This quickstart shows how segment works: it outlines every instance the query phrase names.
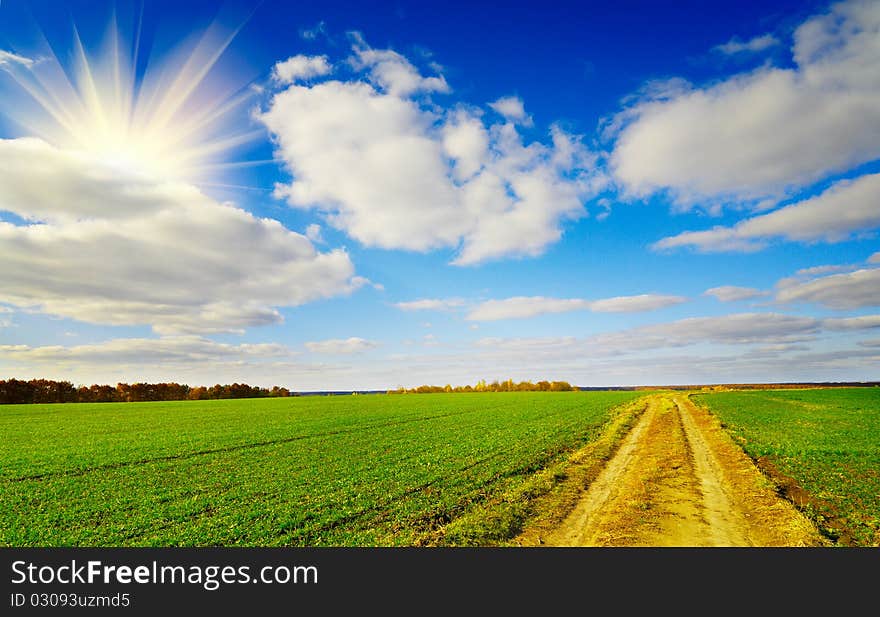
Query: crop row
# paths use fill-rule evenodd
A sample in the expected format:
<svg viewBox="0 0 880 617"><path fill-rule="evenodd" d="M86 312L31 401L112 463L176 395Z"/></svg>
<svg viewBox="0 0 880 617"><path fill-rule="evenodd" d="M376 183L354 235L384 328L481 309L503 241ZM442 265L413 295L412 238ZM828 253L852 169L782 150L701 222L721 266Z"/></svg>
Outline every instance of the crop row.
<svg viewBox="0 0 880 617"><path fill-rule="evenodd" d="M17 407L0 410L0 425L9 437L0 448L3 476L0 482L4 511L0 518L0 543L13 546L44 545L130 546L141 545L408 545L432 527L444 524L482 501L499 486L528 475L598 435L614 406L639 396L631 392L596 393L526 393L332 397L192 402Z"/></svg>

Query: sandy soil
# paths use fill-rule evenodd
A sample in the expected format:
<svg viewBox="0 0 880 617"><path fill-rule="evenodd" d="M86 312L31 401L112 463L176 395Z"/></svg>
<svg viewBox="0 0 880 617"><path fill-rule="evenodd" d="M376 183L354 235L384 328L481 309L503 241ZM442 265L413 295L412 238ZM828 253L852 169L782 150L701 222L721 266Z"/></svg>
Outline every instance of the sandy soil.
<svg viewBox="0 0 880 617"><path fill-rule="evenodd" d="M716 418L690 401L685 394L659 394L651 397L646 409L611 459L561 525L540 537L526 529L519 545L538 544L553 546L814 546L825 543L817 530L792 504L777 495L775 488L721 428Z"/></svg>

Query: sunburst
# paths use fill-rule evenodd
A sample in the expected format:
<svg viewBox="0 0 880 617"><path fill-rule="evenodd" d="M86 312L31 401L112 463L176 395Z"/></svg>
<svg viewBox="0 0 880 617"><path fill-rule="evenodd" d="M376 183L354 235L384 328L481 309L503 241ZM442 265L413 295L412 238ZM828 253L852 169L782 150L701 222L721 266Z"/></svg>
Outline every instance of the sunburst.
<svg viewBox="0 0 880 617"><path fill-rule="evenodd" d="M126 41L114 17L109 24L102 44L90 54L75 28L69 62L61 62L44 37L44 50L26 62L8 62L0 67L12 76L19 92L4 92L2 110L29 135L42 138L53 146L78 153L99 163L160 180L199 181L210 182L222 170L246 164L229 161L230 153L264 134L257 129L240 130L244 107L254 94L252 87L231 84L217 65L240 29L214 23L160 60L151 58L138 74L140 38L140 25Z"/></svg>

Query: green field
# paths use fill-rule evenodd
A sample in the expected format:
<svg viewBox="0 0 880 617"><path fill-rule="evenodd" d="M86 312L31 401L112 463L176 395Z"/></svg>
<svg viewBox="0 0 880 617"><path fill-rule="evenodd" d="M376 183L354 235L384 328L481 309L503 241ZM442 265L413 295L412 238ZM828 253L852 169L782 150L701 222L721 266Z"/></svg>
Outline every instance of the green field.
<svg viewBox="0 0 880 617"><path fill-rule="evenodd" d="M849 543L871 546L880 542L880 388L847 388L841 389L755 391L724 392L693 396L695 401L706 406L719 418L752 458L768 457L782 473L795 479L816 501L805 508L818 526L831 536Z"/></svg>
<svg viewBox="0 0 880 617"><path fill-rule="evenodd" d="M417 542L424 534L484 504L487 499L526 481L538 470L597 437L617 405L638 398L639 392L377 395L113 404L12 405L0 407L0 546L144 546L405 545Z"/></svg>

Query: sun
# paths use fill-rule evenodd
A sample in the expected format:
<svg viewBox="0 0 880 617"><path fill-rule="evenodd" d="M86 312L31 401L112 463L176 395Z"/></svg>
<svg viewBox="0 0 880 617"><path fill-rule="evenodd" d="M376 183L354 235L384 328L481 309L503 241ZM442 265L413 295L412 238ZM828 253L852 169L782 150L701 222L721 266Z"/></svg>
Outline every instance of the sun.
<svg viewBox="0 0 880 617"><path fill-rule="evenodd" d="M215 23L160 59L139 57L140 27L130 41L126 41L114 18L107 27L103 42L92 53L88 52L75 28L70 62L62 63L47 44L45 53L21 62L0 63L0 68L12 76L19 92L3 92L4 112L31 136L39 137L52 145L124 173L146 176L162 181L211 182L223 169L243 164L230 161L230 154L263 134L258 130L241 130L243 108L256 92L252 89L233 85L216 66L239 30Z"/></svg>

